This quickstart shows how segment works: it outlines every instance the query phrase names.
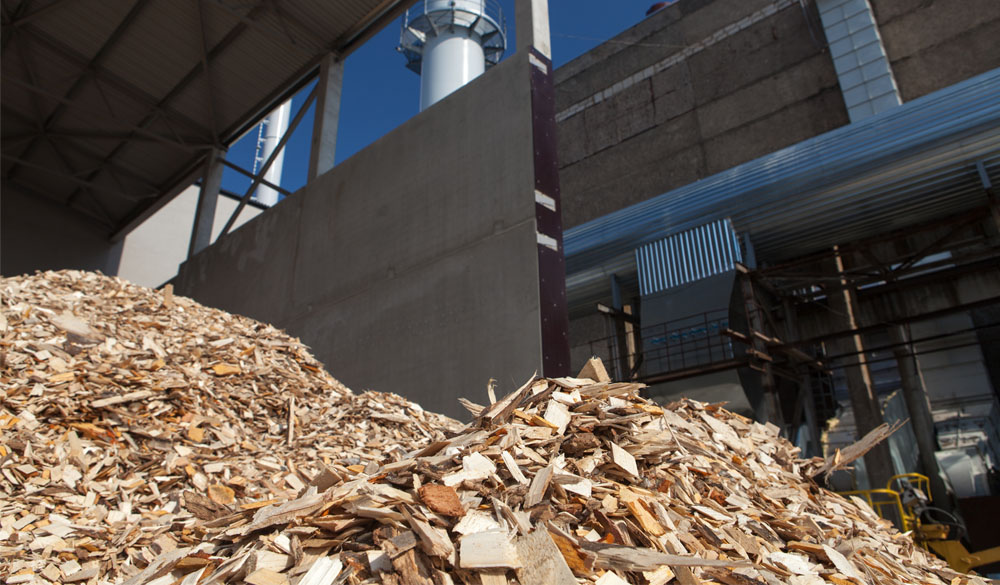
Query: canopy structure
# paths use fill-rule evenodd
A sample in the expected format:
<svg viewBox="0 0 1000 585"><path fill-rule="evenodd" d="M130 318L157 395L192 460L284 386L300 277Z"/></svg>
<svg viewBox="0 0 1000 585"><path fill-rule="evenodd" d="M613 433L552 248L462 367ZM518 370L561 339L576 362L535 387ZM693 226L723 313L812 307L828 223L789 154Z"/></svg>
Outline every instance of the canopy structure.
<svg viewBox="0 0 1000 585"><path fill-rule="evenodd" d="M122 237L201 174L208 153L232 143L275 106L301 88L315 74L322 59L331 54L341 59L400 14L410 4L401 0L25 0L2 4L2 173L4 189L11 188L69 207L81 219L99 224L113 239Z"/></svg>

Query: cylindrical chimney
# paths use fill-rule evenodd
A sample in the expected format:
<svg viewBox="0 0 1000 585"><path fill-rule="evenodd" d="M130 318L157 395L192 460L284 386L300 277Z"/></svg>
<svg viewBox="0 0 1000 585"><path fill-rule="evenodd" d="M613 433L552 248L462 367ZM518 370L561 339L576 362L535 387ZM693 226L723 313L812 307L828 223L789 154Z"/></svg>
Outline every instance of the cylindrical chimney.
<svg viewBox="0 0 1000 585"><path fill-rule="evenodd" d="M425 0L421 5L408 11L403 21L399 50L407 57L407 67L421 75L420 109L424 110L480 75L489 67L497 63L505 50L506 36L500 5L493 0Z"/></svg>
<svg viewBox="0 0 1000 585"><path fill-rule="evenodd" d="M263 164L275 150L282 137L288 129L292 104L290 99L269 114L263 123L261 136L258 145L258 164ZM265 174L263 178L270 183L280 186L283 167L283 160L285 151L283 147ZM279 199L279 192L272 188L261 184L256 190L255 199L262 204L269 206L275 205Z"/></svg>

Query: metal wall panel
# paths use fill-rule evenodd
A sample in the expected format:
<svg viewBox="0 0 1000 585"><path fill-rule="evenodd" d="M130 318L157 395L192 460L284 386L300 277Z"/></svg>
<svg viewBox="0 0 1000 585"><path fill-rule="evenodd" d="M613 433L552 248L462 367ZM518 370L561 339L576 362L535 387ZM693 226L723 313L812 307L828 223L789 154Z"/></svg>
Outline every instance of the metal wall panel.
<svg viewBox="0 0 1000 585"><path fill-rule="evenodd" d="M738 237L730 219L726 218L688 230L640 247L635 252L635 260L639 277L640 294L645 296L735 269L735 263L742 260Z"/></svg>

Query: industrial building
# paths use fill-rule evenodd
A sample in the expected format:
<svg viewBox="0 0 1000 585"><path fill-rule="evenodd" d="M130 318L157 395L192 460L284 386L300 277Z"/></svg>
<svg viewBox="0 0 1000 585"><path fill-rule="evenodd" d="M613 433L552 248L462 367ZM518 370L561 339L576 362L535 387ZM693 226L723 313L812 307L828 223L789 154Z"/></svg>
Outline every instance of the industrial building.
<svg viewBox="0 0 1000 585"><path fill-rule="evenodd" d="M124 3L22 3L4 15L2 274L78 267L122 275L124 238L185 192L188 206L167 222L184 244L159 273L180 295L280 326L313 347L318 358L348 386L399 393L438 413L463 414L457 399L479 397L497 372L572 376L592 354L603 358L614 378L647 383L649 395L664 402L685 396L718 403L776 425L809 456L829 452L888 422L905 426L832 483L840 490L882 487L895 474L920 470L930 476L935 500L963 514L980 547L996 545L976 523L1000 512L1000 260L1000 4L992 0L677 0L557 70L552 64L546 1L515 1L516 44L509 44L504 15L480 0L318 2L307 0L242 5L202 0L196 10L163 0ZM344 58L379 30L402 18L401 51L421 79L421 112L348 160L334 166ZM228 198L219 192L226 147L315 79L316 86L298 111L281 113L289 131L274 134L261 169L240 169L253 179L249 191ZM293 193L269 170L311 104L316 106L308 184ZM272 201L253 204L259 186L272 188ZM158 261L156 252L133 263L147 269ZM509 391L524 380L496 380Z"/></svg>

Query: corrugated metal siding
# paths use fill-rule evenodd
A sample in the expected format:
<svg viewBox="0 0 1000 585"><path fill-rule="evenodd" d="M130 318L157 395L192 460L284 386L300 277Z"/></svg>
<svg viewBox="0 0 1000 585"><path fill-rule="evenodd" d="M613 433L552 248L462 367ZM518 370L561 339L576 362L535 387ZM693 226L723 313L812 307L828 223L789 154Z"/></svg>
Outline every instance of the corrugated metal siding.
<svg viewBox="0 0 1000 585"><path fill-rule="evenodd" d="M571 311L605 298L609 271L627 279L635 276L634 250L642 245L721 217L731 217L736 230L749 236L760 258L779 261L899 227L913 225L986 203L975 167L976 161L983 161L994 183L1000 183L1000 69L969 79L867 119L808 140L581 225L566 231L567 281Z"/></svg>
<svg viewBox="0 0 1000 585"><path fill-rule="evenodd" d="M648 295L735 269L734 264L742 260L738 237L729 219L723 219L663 239L638 248L634 254L639 278L640 294Z"/></svg>

